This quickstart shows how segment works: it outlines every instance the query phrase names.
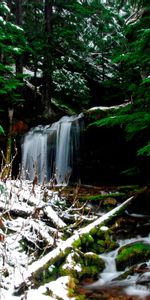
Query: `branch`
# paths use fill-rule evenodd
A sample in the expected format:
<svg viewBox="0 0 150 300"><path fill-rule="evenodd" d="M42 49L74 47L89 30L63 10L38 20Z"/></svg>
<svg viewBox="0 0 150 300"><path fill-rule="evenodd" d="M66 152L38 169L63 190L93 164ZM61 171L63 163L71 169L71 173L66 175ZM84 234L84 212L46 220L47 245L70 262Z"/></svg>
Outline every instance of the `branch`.
<svg viewBox="0 0 150 300"><path fill-rule="evenodd" d="M6 161L6 156L5 158L3 151L1 151L2 159L3 162L5 162L5 165L3 166L1 166L0 179L0 180L4 180L5 181L10 177L12 168L12 165L18 153L18 148L17 150L16 143L14 146L15 152L12 158L12 159L8 165Z"/></svg>

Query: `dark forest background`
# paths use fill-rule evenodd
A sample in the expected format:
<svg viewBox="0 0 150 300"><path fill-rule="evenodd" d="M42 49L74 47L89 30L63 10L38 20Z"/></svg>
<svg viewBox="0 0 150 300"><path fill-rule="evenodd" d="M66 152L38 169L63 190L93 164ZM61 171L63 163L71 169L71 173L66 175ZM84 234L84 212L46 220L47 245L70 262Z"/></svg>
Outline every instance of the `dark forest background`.
<svg viewBox="0 0 150 300"><path fill-rule="evenodd" d="M150 4L148 0L130 0L126 1L116 0L43 0L8 0L0 2L0 147L5 155L6 163L9 163L14 151L14 138L16 141L19 154L14 167L14 175L18 173L18 166L21 159L21 139L24 133L32 127L38 124L49 124L57 120L63 115L69 115L84 112L85 116L85 128L82 139L81 147L82 153L80 163L82 167L81 172L84 181L96 183L105 181L109 182L122 180L128 182L149 182L150 144L150 17ZM104 113L100 109L89 114L88 109L95 106L110 106L125 104L116 110L111 109Z"/></svg>

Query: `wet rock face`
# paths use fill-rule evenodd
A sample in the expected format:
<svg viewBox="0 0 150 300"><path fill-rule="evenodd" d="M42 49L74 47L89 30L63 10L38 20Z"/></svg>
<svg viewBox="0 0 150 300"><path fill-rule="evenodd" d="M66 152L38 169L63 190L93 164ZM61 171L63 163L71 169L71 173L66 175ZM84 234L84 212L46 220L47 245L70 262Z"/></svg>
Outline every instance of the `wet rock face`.
<svg viewBox="0 0 150 300"><path fill-rule="evenodd" d="M150 215L150 188L148 187L146 187L137 192L132 201L130 205L128 206L127 211L131 214L137 214Z"/></svg>
<svg viewBox="0 0 150 300"><path fill-rule="evenodd" d="M123 217L118 218L114 224L113 223L111 227L113 239L119 239L117 240L133 238L135 236L139 236L146 237L148 234L149 236L150 228L150 220L149 216L139 215L138 214L134 215L130 215L126 212Z"/></svg>
<svg viewBox="0 0 150 300"><path fill-rule="evenodd" d="M80 175L82 183L95 185L103 183L115 183L122 182L126 179L122 172L127 169L129 169L134 162L135 156L134 150L128 143L125 138L124 132L119 128L102 128L94 126L90 126L82 133L81 138L80 152L81 152L79 165ZM88 122L85 126L89 126Z"/></svg>

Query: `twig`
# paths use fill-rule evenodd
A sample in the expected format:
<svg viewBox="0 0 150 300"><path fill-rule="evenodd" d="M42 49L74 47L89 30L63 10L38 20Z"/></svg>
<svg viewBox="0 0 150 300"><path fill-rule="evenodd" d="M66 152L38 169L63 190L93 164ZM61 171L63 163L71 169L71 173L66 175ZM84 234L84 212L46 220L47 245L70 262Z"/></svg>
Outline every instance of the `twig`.
<svg viewBox="0 0 150 300"><path fill-rule="evenodd" d="M16 157L18 153L18 148L17 150L15 139L14 141L14 148L15 152L12 158L12 159L8 165L6 162L6 158L5 157L3 151L1 151L2 157L2 161L5 162L5 163L4 167L3 165L0 173L0 180L3 180L4 182L9 178L11 177L12 167L12 163L13 165L14 160Z"/></svg>

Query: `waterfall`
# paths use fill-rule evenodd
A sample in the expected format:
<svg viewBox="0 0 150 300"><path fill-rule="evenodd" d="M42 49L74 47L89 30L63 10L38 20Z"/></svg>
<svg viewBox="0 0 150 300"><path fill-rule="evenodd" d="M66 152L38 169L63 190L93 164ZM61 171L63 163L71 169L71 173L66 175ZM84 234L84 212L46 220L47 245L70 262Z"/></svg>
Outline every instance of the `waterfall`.
<svg viewBox="0 0 150 300"><path fill-rule="evenodd" d="M40 125L31 129L28 133L26 133L23 139L22 148L22 178L29 180L33 180L35 175L38 174L38 180L41 182L45 180L48 181L54 177L58 185L68 184L70 176L73 174L73 166L76 165L79 158L79 151L80 133L83 116L81 113L79 116L64 116L58 121L50 125L44 126Z"/></svg>

